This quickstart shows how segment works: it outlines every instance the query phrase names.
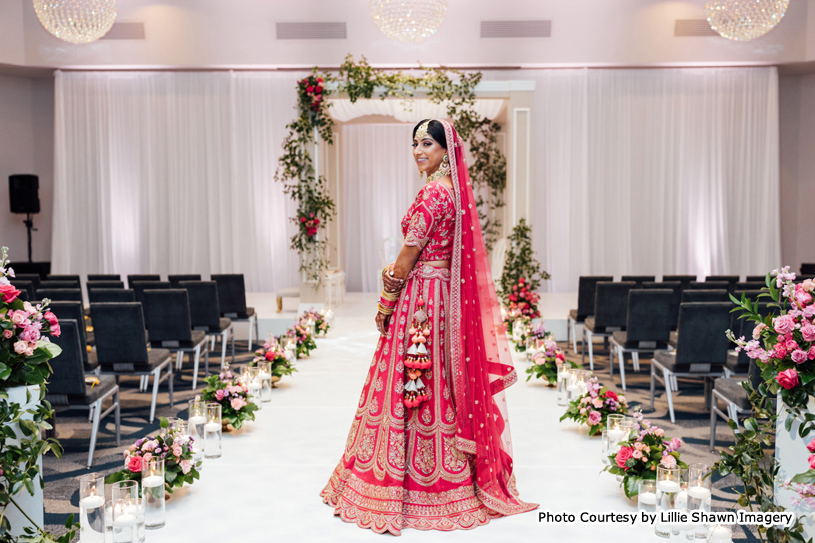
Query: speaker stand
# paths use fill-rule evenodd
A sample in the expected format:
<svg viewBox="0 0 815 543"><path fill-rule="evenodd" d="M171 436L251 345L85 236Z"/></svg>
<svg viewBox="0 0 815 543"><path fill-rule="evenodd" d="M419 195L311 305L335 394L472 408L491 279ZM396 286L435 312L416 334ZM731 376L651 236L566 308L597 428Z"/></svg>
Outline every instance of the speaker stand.
<svg viewBox="0 0 815 543"><path fill-rule="evenodd" d="M37 232L37 229L33 228L33 222L32 218L31 213L27 213L27 219L23 222L27 228L28 254L28 262L31 263L33 262L32 257L32 230Z"/></svg>

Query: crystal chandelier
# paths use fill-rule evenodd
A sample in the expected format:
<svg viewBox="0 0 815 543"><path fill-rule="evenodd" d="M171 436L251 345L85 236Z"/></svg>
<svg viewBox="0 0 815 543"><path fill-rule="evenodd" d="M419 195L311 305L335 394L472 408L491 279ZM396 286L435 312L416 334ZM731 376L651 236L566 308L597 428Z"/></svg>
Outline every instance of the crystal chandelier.
<svg viewBox="0 0 815 543"><path fill-rule="evenodd" d="M115 0L34 0L34 7L38 18L43 27L54 36L65 41L76 44L87 43L97 40L102 37L110 30L117 16Z"/></svg>
<svg viewBox="0 0 815 543"><path fill-rule="evenodd" d="M404 42L418 42L434 34L445 18L447 9L447 0L371 0L370 8L372 17L380 29L387 37Z"/></svg>
<svg viewBox="0 0 815 543"><path fill-rule="evenodd" d="M788 7L789 0L708 0L705 5L707 20L712 28L722 36L729 39L741 41L748 41L762 36L770 31L781 21Z"/></svg>

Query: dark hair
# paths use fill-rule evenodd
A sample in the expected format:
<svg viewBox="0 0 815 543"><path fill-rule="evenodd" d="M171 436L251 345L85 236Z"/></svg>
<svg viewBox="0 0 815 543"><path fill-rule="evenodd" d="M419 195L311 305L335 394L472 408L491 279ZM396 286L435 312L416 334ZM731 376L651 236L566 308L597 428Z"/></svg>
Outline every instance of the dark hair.
<svg viewBox="0 0 815 543"><path fill-rule="evenodd" d="M442 123L434 119L435 120L424 119L415 126L413 130L413 138L415 139L418 128L424 123L429 121L429 123L427 131L430 136L446 150L447 146L445 131Z"/></svg>

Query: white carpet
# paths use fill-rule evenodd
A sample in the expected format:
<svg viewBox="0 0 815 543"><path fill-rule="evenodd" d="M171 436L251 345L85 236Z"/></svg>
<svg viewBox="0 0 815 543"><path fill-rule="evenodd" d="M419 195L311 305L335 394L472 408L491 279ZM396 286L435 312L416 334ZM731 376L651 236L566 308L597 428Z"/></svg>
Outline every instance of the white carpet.
<svg viewBox="0 0 815 543"><path fill-rule="evenodd" d="M147 542L347 542L382 541L385 537L340 521L318 495L339 460L377 340L374 322L376 297L371 294L351 294L336 311L336 323L326 339L318 339L318 348L310 359L297 361L298 372L279 383L271 404L264 404L255 423L249 423L243 431L225 435L222 458L204 461L200 482L174 495L167 505L167 524L162 530L147 532ZM658 541L651 527L601 524L539 524L539 511L599 512L636 510L621 492L614 476L601 472L599 438L592 439L571 423L557 421L565 408L556 406L556 391L523 380L508 390L517 480L522 499L542 504L538 511L497 520L475 530L446 533L405 530L401 539L425 543L439 541L495 542L516 541ZM521 376L526 364L519 355L516 365Z"/></svg>

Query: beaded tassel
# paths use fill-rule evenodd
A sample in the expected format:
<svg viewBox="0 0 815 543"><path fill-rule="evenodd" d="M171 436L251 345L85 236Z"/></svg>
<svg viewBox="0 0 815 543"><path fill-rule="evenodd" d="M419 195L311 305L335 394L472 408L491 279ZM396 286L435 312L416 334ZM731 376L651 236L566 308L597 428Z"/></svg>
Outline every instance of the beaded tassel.
<svg viewBox="0 0 815 543"><path fill-rule="evenodd" d="M426 314L423 309L425 303L421 296L417 302L418 309L414 314L413 326L408 331L412 343L407 352L405 361L406 373L408 380L404 388L404 403L407 408L416 408L428 399L427 389L421 378L424 370L430 369L432 365L426 343L430 333Z"/></svg>

